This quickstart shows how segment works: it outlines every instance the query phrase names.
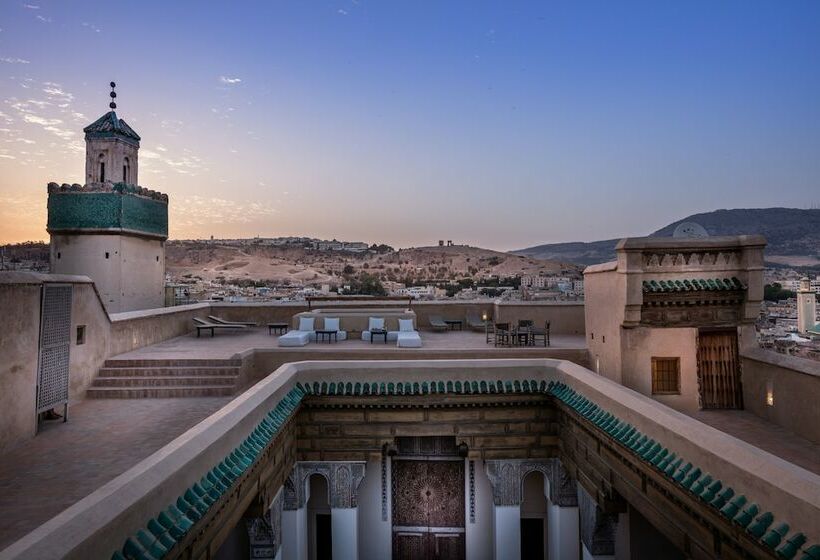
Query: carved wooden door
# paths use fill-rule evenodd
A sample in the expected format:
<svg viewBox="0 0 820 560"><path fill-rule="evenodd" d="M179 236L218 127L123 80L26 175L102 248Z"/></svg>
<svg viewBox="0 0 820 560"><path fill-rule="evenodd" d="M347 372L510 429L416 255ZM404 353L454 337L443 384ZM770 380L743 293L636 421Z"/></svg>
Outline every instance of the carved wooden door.
<svg viewBox="0 0 820 560"><path fill-rule="evenodd" d="M738 356L737 331L701 331L698 335L697 364L701 407L705 409L739 409L743 408L742 393L740 378L740 368Z"/></svg>
<svg viewBox="0 0 820 560"><path fill-rule="evenodd" d="M393 560L465 560L465 550L464 464L463 460L393 460L392 466L393 514Z"/></svg>

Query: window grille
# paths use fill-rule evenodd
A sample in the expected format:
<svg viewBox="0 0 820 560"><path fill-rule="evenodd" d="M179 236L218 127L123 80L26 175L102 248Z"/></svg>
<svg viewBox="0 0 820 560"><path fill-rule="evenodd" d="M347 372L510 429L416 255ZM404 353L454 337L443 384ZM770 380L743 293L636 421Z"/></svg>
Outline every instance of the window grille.
<svg viewBox="0 0 820 560"><path fill-rule="evenodd" d="M664 357L652 357L652 394L680 394L680 359L676 357L672 358Z"/></svg>

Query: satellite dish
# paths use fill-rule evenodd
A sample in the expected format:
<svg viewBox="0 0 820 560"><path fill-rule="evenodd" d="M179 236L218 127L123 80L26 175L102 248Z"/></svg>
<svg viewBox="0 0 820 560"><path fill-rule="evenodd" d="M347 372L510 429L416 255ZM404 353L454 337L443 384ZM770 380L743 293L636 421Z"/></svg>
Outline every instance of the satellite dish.
<svg viewBox="0 0 820 560"><path fill-rule="evenodd" d="M676 227L673 233L673 238L704 238L709 236L708 232L700 224L693 222L683 222Z"/></svg>

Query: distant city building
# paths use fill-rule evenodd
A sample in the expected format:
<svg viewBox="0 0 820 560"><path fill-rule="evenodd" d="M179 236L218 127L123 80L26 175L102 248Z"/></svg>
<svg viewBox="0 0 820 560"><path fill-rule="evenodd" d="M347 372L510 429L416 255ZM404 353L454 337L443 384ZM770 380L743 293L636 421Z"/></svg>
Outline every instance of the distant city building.
<svg viewBox="0 0 820 560"><path fill-rule="evenodd" d="M816 321L816 295L814 290L812 290L809 278L802 278L799 289L797 292L797 313L798 317L797 324L798 333L805 333L815 329Z"/></svg>

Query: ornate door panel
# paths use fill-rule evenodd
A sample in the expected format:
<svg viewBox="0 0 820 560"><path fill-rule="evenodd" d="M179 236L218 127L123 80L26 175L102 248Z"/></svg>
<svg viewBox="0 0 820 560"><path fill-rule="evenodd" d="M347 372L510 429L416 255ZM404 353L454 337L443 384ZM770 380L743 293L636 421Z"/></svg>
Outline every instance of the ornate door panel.
<svg viewBox="0 0 820 560"><path fill-rule="evenodd" d="M397 460L392 461L393 501L393 560L463 560L465 556L464 460Z"/></svg>

